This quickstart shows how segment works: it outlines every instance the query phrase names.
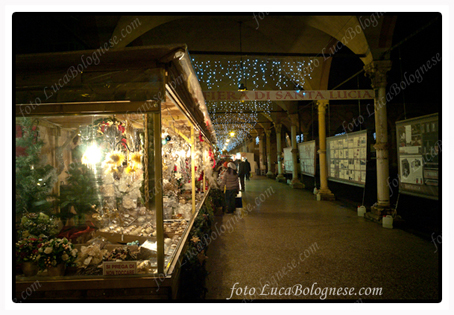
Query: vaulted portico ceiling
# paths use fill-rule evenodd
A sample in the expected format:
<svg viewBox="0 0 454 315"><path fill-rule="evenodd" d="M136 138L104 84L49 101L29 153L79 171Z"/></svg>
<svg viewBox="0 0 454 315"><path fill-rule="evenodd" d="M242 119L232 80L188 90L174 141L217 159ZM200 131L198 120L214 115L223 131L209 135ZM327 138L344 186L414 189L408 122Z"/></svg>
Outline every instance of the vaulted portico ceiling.
<svg viewBox="0 0 454 315"><path fill-rule="evenodd" d="M327 88L332 57L343 57L342 53L338 52L340 46L347 46L353 53L350 57L359 58L365 63L372 61L372 54L366 39L366 28L380 28L383 20L379 14L365 17L347 16L280 16L270 15L258 21L251 16L188 16L173 20L149 30L140 37L140 44L162 43L170 41L187 43L192 57L192 61L203 90L215 90L236 91L241 83L245 83L249 90L283 90L302 89L307 90L318 89L322 90ZM229 130L235 125L224 117L226 126L220 128L218 119L217 130ZM215 102L207 102L210 114L215 111ZM251 115L248 121L257 121L257 115ZM241 48L240 43L239 21L242 26ZM237 106L247 107L251 104L247 101ZM279 108L285 111L285 106L279 103ZM222 136L218 134L218 140L222 140ZM228 147L233 147L233 140ZM363 24L367 17L366 27ZM232 114L232 119L238 119ZM239 128L245 125L239 124Z"/></svg>
<svg viewBox="0 0 454 315"><path fill-rule="evenodd" d="M66 32L77 42L67 47L80 50L97 49L114 37L121 39L112 49L120 50L125 47L180 43L186 43L194 65L205 63L209 60L213 65L216 60L218 68L211 68L212 72L219 70L220 64L226 69L229 64L234 70L242 55L246 65L247 86L249 90L258 88L267 90L290 89L298 85L305 90L326 90L328 86L328 79L331 75L331 61L335 58L341 58L347 62L352 58L361 59L364 64L380 57L390 46L396 17L377 13L360 16L348 15L287 15L265 14L260 17L252 14L224 15L216 13L211 15L190 15L186 14L125 16L87 15L78 14L62 16L56 15L48 19L49 27L59 31L53 33L61 35ZM28 47L34 47L40 51L26 51L30 53L40 52L47 47L66 47L68 36L60 36L62 42L58 42L58 36L50 35L48 40L44 38ZM229 80L223 80L223 90L235 90L239 81L238 73L230 74ZM206 77L199 77L201 88L206 91L209 87L216 89L212 83L208 84ZM273 102L273 106L285 113L288 104L281 102ZM18 27L27 27L32 30L33 21L17 21ZM239 21L242 26L242 50L239 44ZM353 52L346 54L344 50L338 51L343 45ZM40 25L47 22L43 17L39 17ZM308 68L310 61L313 69ZM346 78L340 78L339 83Z"/></svg>

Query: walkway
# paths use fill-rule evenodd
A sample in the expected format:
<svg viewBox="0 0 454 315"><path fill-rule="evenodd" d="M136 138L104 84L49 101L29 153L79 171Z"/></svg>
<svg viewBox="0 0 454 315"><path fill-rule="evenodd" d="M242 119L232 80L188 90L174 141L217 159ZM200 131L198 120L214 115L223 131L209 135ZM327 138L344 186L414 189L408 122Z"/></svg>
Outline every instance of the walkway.
<svg viewBox="0 0 454 315"><path fill-rule="evenodd" d="M238 300L265 299L306 299L317 300L324 297L325 287L341 289L340 295L327 295L325 299L364 301L372 299L391 300L437 300L439 292L438 267L439 252L433 243L398 229L387 229L357 216L355 209L346 208L339 202L316 201L313 194L306 190L294 190L285 184L261 177L255 177L247 183L243 198L243 210L252 209L244 218L234 215L217 216L212 242L207 253L208 259L207 299L224 300L231 297ZM381 288L381 295L372 296L374 288ZM232 288L236 282L235 288L232 296Z"/></svg>

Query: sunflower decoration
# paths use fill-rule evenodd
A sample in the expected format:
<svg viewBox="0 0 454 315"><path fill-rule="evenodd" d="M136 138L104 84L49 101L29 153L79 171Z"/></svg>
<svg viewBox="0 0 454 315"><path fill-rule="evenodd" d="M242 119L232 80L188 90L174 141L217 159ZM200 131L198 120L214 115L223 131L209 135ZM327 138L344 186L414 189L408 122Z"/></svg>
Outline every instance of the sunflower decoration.
<svg viewBox="0 0 454 315"><path fill-rule="evenodd" d="M105 173L106 174L112 174L118 171L119 170L115 167L117 166L111 165L110 165L106 168Z"/></svg>
<svg viewBox="0 0 454 315"><path fill-rule="evenodd" d="M128 165L125 170L125 173L130 175L135 173L136 172L136 168L134 166Z"/></svg>
<svg viewBox="0 0 454 315"><path fill-rule="evenodd" d="M134 165L135 165L139 166L141 164L142 154L139 152L135 152L131 154L130 159L131 163Z"/></svg>
<svg viewBox="0 0 454 315"><path fill-rule="evenodd" d="M121 152L118 151L114 151L107 155L107 157L105 163L108 164L112 164L112 165L117 167L122 165L125 159L125 155Z"/></svg>

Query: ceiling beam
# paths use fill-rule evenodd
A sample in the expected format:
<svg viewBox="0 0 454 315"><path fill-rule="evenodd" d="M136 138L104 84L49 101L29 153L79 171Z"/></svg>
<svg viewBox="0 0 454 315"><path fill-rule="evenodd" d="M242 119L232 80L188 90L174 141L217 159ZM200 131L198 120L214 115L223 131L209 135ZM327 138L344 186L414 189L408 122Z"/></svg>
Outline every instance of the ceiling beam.
<svg viewBox="0 0 454 315"><path fill-rule="evenodd" d="M272 110L268 111L222 111L210 112L209 111L210 115L225 114L230 114L241 113L245 114L260 113L266 113L275 112L282 113L286 113L286 111L282 111L278 110L275 111Z"/></svg>

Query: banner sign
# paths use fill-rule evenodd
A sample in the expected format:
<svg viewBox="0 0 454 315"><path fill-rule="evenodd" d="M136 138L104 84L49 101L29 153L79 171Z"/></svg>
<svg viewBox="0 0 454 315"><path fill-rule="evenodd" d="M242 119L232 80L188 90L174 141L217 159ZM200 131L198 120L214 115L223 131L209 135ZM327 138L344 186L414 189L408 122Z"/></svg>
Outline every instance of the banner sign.
<svg viewBox="0 0 454 315"><path fill-rule="evenodd" d="M204 91L203 94L206 101L286 101L309 100L357 100L374 99L374 90L302 90L298 91L292 90L278 90L276 91Z"/></svg>

